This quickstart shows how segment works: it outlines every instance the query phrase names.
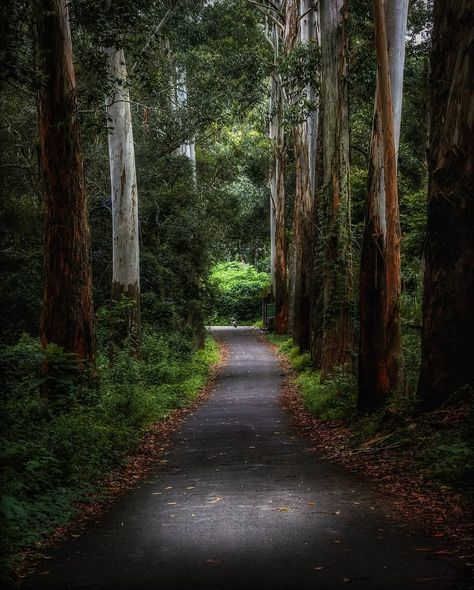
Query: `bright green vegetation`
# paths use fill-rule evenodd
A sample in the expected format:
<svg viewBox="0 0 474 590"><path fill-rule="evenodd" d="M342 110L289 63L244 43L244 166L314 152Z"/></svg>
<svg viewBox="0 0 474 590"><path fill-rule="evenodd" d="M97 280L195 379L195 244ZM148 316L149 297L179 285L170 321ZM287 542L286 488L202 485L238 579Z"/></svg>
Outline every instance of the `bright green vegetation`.
<svg viewBox="0 0 474 590"><path fill-rule="evenodd" d="M311 360L308 353L301 353L289 337L270 334L266 337L287 357L292 367L297 373L295 380L299 387L305 408L312 414L322 420L344 420L351 428L353 435L349 443L354 449L375 439L386 440L383 444L403 452L407 450L414 451L416 459L415 469L419 469L425 478L434 480L441 486L447 486L460 492L465 502L472 503L474 499L474 447L472 443L474 436L474 406L472 406L466 420L458 420L448 410L416 418L411 417L411 405L406 399L399 397L390 400L389 410L363 416L357 413L356 405L357 385L355 376L339 371L331 378L321 382L319 372L311 369Z"/></svg>
<svg viewBox="0 0 474 590"><path fill-rule="evenodd" d="M97 490L97 480L121 464L125 456L136 448L148 426L167 417L173 409L185 406L193 400L207 381L210 366L219 358L217 344L209 337L204 348L194 352L189 342L181 336L166 336L145 328L142 341L142 358L134 358L126 347L116 351L113 366L104 351L100 352L95 374L73 379L70 358L59 350L50 350L47 354L52 365L55 385L47 402L42 399L38 387L38 378L45 355L36 339L25 334L16 345L1 348L0 364L3 373L7 375L2 405L2 496L0 508L6 537L4 541L10 551L40 539L43 533L68 520L75 512L74 502L86 501L89 493Z"/></svg>
<svg viewBox="0 0 474 590"><path fill-rule="evenodd" d="M287 356L292 367L299 373L295 380L300 388L306 409L316 416L324 420L332 420L347 419L355 413L356 405L356 381L355 377L341 370L332 378L321 381L319 371L312 371L310 353L300 353L298 347L294 346L291 338L284 336L269 335L268 338L272 343L277 345L280 351Z"/></svg>
<svg viewBox="0 0 474 590"><path fill-rule="evenodd" d="M270 278L267 273L257 271L253 265L235 261L216 264L211 271L209 282L212 292L213 303L210 323L219 324L229 324L231 318L236 317L240 323L248 323L253 324L261 314L261 302L262 294L269 288Z"/></svg>

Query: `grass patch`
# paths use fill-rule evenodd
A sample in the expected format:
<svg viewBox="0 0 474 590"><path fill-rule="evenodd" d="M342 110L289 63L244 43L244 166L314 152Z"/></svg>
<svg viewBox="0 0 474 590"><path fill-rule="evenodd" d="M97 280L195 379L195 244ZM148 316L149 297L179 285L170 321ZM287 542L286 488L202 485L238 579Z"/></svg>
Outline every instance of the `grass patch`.
<svg viewBox="0 0 474 590"><path fill-rule="evenodd" d="M345 372L342 368L338 368L330 379L321 380L320 372L312 370L310 354L308 352L300 353L299 348L294 345L290 337L270 334L266 336L270 342L277 346L279 351L286 356L293 369L299 373L294 381L299 385L306 409L314 415L323 420L339 420L352 418L356 411L356 380L354 376Z"/></svg>

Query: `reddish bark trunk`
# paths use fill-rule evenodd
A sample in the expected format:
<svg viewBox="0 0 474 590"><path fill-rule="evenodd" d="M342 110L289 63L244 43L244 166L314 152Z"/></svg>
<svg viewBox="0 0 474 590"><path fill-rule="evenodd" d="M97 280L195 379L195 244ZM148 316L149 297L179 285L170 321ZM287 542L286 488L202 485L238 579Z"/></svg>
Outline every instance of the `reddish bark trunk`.
<svg viewBox="0 0 474 590"><path fill-rule="evenodd" d="M292 334L294 342L302 350L309 350L310 346L311 306L311 271L313 256L313 197L310 192L309 164L307 146L303 139L301 127L297 127L293 134L296 168L296 182L293 227L293 260L292 269L293 273L292 314L293 321L292 326Z"/></svg>
<svg viewBox="0 0 474 590"><path fill-rule="evenodd" d="M473 8L464 0L437 0L434 11L433 46L431 60L431 117L430 126L428 212L426 245L423 310L422 360L419 384L419 394L424 409L430 409L441 404L466 386L474 387L474 365L472 351L472 340L474 331L474 202L472 190L474 185L473 171L474 97L472 90L472 76L474 64Z"/></svg>
<svg viewBox="0 0 474 590"><path fill-rule="evenodd" d="M358 409L372 411L382 406L389 395L399 389L401 380L401 342L399 301L401 288L400 269L400 231L397 182L397 157L395 143L392 98L390 83L389 61L383 4L380 0L374 0L374 16L377 62L377 105L373 128L372 149L374 153L377 145L383 144L383 161L378 161L376 153L371 154L369 173L369 184L362 252L360 288L360 341L358 383Z"/></svg>
<svg viewBox="0 0 474 590"><path fill-rule="evenodd" d="M38 113L42 176L45 205L45 243L44 270L45 278L40 333L43 346L51 342L63 347L65 351L78 354L78 358L93 361L95 352L95 339L92 298L92 285L90 255L90 241L77 109L75 76L72 55L72 49L66 0L35 0L36 48L37 66L44 80L38 94Z"/></svg>

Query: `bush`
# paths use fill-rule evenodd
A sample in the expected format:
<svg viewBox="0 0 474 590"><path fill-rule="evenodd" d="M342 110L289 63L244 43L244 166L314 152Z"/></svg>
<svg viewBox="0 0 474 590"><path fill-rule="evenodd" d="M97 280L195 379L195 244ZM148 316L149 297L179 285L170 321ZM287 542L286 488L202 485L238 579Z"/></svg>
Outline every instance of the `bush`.
<svg viewBox="0 0 474 590"><path fill-rule="evenodd" d="M213 295L212 310L210 318L211 322L228 324L232 317L238 318L239 322L248 322L252 323L259 318L261 311L261 300L262 294L269 285L270 279L267 273L258 272L253 266L239 262L230 262L216 264L212 269L209 280L210 285Z"/></svg>

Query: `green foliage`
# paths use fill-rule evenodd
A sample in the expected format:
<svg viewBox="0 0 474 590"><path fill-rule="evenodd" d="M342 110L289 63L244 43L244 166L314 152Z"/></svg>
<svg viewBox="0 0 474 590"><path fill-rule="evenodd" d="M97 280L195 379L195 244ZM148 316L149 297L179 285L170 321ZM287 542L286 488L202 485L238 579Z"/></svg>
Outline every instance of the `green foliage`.
<svg viewBox="0 0 474 590"><path fill-rule="evenodd" d="M353 417L356 410L356 380L354 376L345 372L343 368L338 368L332 377L321 381L319 373L306 370L296 378L296 382L300 385L306 408L314 415L323 420L336 420L349 419Z"/></svg>
<svg viewBox="0 0 474 590"><path fill-rule="evenodd" d="M309 353L301 353L289 337L270 334L266 336L268 340L277 346L280 352L287 356L291 365L299 374L296 378L296 382L300 387L305 406L307 410L322 420L334 420L349 419L353 417L356 411L356 378L341 368L337 369L332 377L321 381L320 373L311 369L311 359Z"/></svg>
<svg viewBox="0 0 474 590"><path fill-rule="evenodd" d="M215 265L210 273L209 283L214 295L211 321L219 321L223 323L228 323L232 317L236 317L239 322L253 322L260 314L260 301L263 290L267 287L270 281L269 276L265 273L258 272L253 266L235 261L236 262L220 263Z"/></svg>
<svg viewBox="0 0 474 590"><path fill-rule="evenodd" d="M67 405L41 398L37 387L32 386L31 376L43 362L44 357L37 341L25 335L16 345L2 348L0 363L6 374L5 389L1 404L2 425L2 496L0 505L5 533L3 541L10 551L40 538L43 532L70 518L74 511L74 504L95 486L96 480L120 464L126 454L131 452L140 440L147 426L165 417L174 409L188 404L205 384L210 365L218 361L218 350L215 342L209 338L204 349L193 352L190 343L178 335L167 337L146 329L143 335L142 348L143 356L139 359L131 356L127 346L117 351L114 365L110 365L106 354L101 352L98 359L96 380L80 384L61 378L70 371L69 361L58 348L46 353L57 362L57 379L70 401Z"/></svg>
<svg viewBox="0 0 474 590"><path fill-rule="evenodd" d="M426 476L430 478L435 479L449 485L454 485L459 488L469 488L473 496L474 480L474 449L471 440L466 439L458 429L450 433L440 433L433 438L428 446L422 451L420 461L421 466Z"/></svg>

